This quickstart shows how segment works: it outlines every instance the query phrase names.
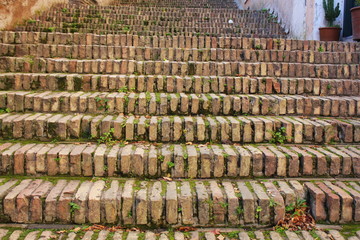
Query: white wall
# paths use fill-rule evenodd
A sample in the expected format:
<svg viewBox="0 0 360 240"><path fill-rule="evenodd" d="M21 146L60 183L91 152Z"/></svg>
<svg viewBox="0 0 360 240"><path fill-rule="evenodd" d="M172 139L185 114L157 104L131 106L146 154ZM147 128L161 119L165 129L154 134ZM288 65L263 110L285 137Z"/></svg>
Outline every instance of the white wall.
<svg viewBox="0 0 360 240"><path fill-rule="evenodd" d="M324 17L324 8L323 10L322 0L247 0L238 0L241 8L246 9L260 10L264 8L268 9L280 18L279 20L283 26L289 33L292 38L300 39L317 40L319 39L319 32L318 28L321 27L328 26ZM343 22L343 18L344 0L335 0L335 4L340 3L341 14L340 15L335 23L342 26Z"/></svg>
<svg viewBox="0 0 360 240"><path fill-rule="evenodd" d="M319 32L318 28L321 27L326 27L328 23L327 22L325 19L325 13L323 7L322 0L317 0L315 4L316 11L316 15L314 19L314 27L313 31L310 36L311 39L314 39L318 40L319 38ZM335 0L335 4L340 3L340 8L341 12L340 15L334 23L340 25L341 28L343 26L344 12L344 1L342 0Z"/></svg>

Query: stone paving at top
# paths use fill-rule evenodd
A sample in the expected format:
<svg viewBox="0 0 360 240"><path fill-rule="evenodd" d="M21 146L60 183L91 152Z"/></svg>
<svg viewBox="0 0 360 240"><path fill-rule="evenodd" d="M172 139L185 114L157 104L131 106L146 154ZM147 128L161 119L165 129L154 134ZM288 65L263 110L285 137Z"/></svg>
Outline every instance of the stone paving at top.
<svg viewBox="0 0 360 240"><path fill-rule="evenodd" d="M234 1L198 0L114 0L110 6L99 6L87 1L79 1L82 5L59 4L0 34L0 223L85 224L107 224L149 228L148 232L117 232L97 231L57 233L53 230L35 230L0 229L0 239L101 239L141 240L146 239L207 239L284 239L359 240L359 233L346 234L339 230L302 232L268 231L262 230L220 235L211 231L186 233L175 231L159 234L159 229L188 225L207 228L212 227L274 227L298 201L306 204L315 221L340 225L360 222L360 70L360 43L312 41L289 39L274 13L266 11L238 10Z"/></svg>

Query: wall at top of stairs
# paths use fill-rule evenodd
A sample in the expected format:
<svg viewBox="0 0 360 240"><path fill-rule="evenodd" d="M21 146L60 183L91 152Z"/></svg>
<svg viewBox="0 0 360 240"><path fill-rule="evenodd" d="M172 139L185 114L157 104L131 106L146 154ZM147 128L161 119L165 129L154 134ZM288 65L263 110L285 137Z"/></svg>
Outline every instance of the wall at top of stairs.
<svg viewBox="0 0 360 240"><path fill-rule="evenodd" d="M284 0L236 0L239 2L240 8L256 10L268 9L276 15L281 22L283 27L287 30L292 38L308 40L319 40L319 32L318 28L328 26L325 20L322 0L286 0L286 5ZM340 0L335 0L335 3L340 3L341 14L340 15L335 23L342 26L343 22L343 17L344 1Z"/></svg>
<svg viewBox="0 0 360 240"><path fill-rule="evenodd" d="M11 27L20 22L24 19L29 18L38 12L41 12L47 10L55 4L68 2L68 0L5 0L0 2L0 29L6 29Z"/></svg>
<svg viewBox="0 0 360 240"><path fill-rule="evenodd" d="M108 5L113 0L0 0L0 29L8 29L12 27L18 23L21 23L24 19L28 19L32 16L40 12L45 11L49 9L54 5L61 3L87 4L91 4L94 2L100 5Z"/></svg>

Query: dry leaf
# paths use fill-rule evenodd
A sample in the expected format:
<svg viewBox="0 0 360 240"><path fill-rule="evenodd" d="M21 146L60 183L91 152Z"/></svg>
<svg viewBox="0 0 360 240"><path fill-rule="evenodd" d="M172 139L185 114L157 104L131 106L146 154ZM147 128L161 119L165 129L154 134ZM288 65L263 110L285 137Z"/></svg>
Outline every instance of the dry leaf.
<svg viewBox="0 0 360 240"><path fill-rule="evenodd" d="M304 230L308 231L316 229L316 224L314 218L310 215L309 210L308 208L298 208L300 209L296 209L296 215L291 214L287 212L284 218L285 219L280 220L277 225L277 226L282 227L287 230L294 231L300 230Z"/></svg>
<svg viewBox="0 0 360 240"><path fill-rule="evenodd" d="M210 231L216 235L219 235L220 233L220 229L215 229L212 231Z"/></svg>
<svg viewBox="0 0 360 240"><path fill-rule="evenodd" d="M173 179L169 177L163 177L164 180L169 181L173 181Z"/></svg>
<svg viewBox="0 0 360 240"><path fill-rule="evenodd" d="M177 230L181 232L185 232L196 231L196 228L187 226L183 226L185 227L179 227Z"/></svg>
<svg viewBox="0 0 360 240"><path fill-rule="evenodd" d="M217 239L220 240L224 240L225 239L223 235L219 234L221 235L217 236Z"/></svg>

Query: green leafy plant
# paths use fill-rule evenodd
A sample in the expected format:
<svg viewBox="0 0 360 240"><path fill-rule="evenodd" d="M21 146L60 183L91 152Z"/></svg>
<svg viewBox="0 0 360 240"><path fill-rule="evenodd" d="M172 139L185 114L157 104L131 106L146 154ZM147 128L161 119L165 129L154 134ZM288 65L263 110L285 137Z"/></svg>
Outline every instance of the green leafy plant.
<svg viewBox="0 0 360 240"><path fill-rule="evenodd" d="M238 231L234 231L232 232L228 232L226 235L231 239L238 239L239 237L239 232Z"/></svg>
<svg viewBox="0 0 360 240"><path fill-rule="evenodd" d="M175 167L175 163L171 162L167 162L168 167L170 168L174 168Z"/></svg>
<svg viewBox="0 0 360 240"><path fill-rule="evenodd" d="M6 109L0 109L0 113L9 113L12 111L8 108L4 108Z"/></svg>
<svg viewBox="0 0 360 240"><path fill-rule="evenodd" d="M277 131L272 131L272 138L270 139L270 143L275 144L281 144L285 143L286 139L286 128L284 127L282 127L276 130Z"/></svg>
<svg viewBox="0 0 360 240"><path fill-rule="evenodd" d="M275 226L274 229L275 231L281 234L285 234L286 229L283 227L279 226Z"/></svg>
<svg viewBox="0 0 360 240"><path fill-rule="evenodd" d="M43 32L55 32L55 29L57 28L53 27L49 27L44 29L43 28Z"/></svg>
<svg viewBox="0 0 360 240"><path fill-rule="evenodd" d="M124 92L128 92L128 90L127 86L125 86L121 87L118 91L119 93Z"/></svg>
<svg viewBox="0 0 360 240"><path fill-rule="evenodd" d="M98 139L98 143L101 144L103 143L109 146L110 146L114 145L116 141L115 142L114 135L114 128L112 128L107 132L106 132Z"/></svg>
<svg viewBox="0 0 360 240"><path fill-rule="evenodd" d="M330 27L334 26L333 24L336 19L340 14L340 9L339 2L336 6L335 8L334 4L334 0L323 0L323 6L325 13L325 18L328 22Z"/></svg>
<svg viewBox="0 0 360 240"><path fill-rule="evenodd" d="M36 20L30 19L26 21L30 24L35 23L36 23Z"/></svg>
<svg viewBox="0 0 360 240"><path fill-rule="evenodd" d="M109 99L102 99L102 98L97 96L96 98L95 96L95 100L98 104L98 109L100 110L104 110L105 108L106 112L109 108L109 105L108 107L107 102L109 102Z"/></svg>
<svg viewBox="0 0 360 240"><path fill-rule="evenodd" d="M278 205L278 204L274 199L270 199L269 206L270 207L274 207Z"/></svg>
<svg viewBox="0 0 360 240"><path fill-rule="evenodd" d="M70 212L73 213L74 213L75 210L79 210L80 208L81 207L77 204L72 202L69 203L70 208Z"/></svg>
<svg viewBox="0 0 360 240"><path fill-rule="evenodd" d="M302 199L297 199L296 202L286 206L285 209L286 212L291 214L293 216L298 216L303 212L304 211L302 210L307 208L307 205L306 200Z"/></svg>
<svg viewBox="0 0 360 240"><path fill-rule="evenodd" d="M244 209L243 208L239 206L239 207L236 208L236 211L238 215L240 215L244 213Z"/></svg>
<svg viewBox="0 0 360 240"><path fill-rule="evenodd" d="M258 220L260 216L260 212L262 211L262 209L259 205L256 209L256 214L255 216Z"/></svg>
<svg viewBox="0 0 360 240"><path fill-rule="evenodd" d="M360 6L360 0L355 0L355 6Z"/></svg>
<svg viewBox="0 0 360 240"><path fill-rule="evenodd" d="M225 202L221 202L220 205L222 208L227 208L229 204Z"/></svg>
<svg viewBox="0 0 360 240"><path fill-rule="evenodd" d="M318 48L318 52L324 52L325 51L323 47L321 46Z"/></svg>

